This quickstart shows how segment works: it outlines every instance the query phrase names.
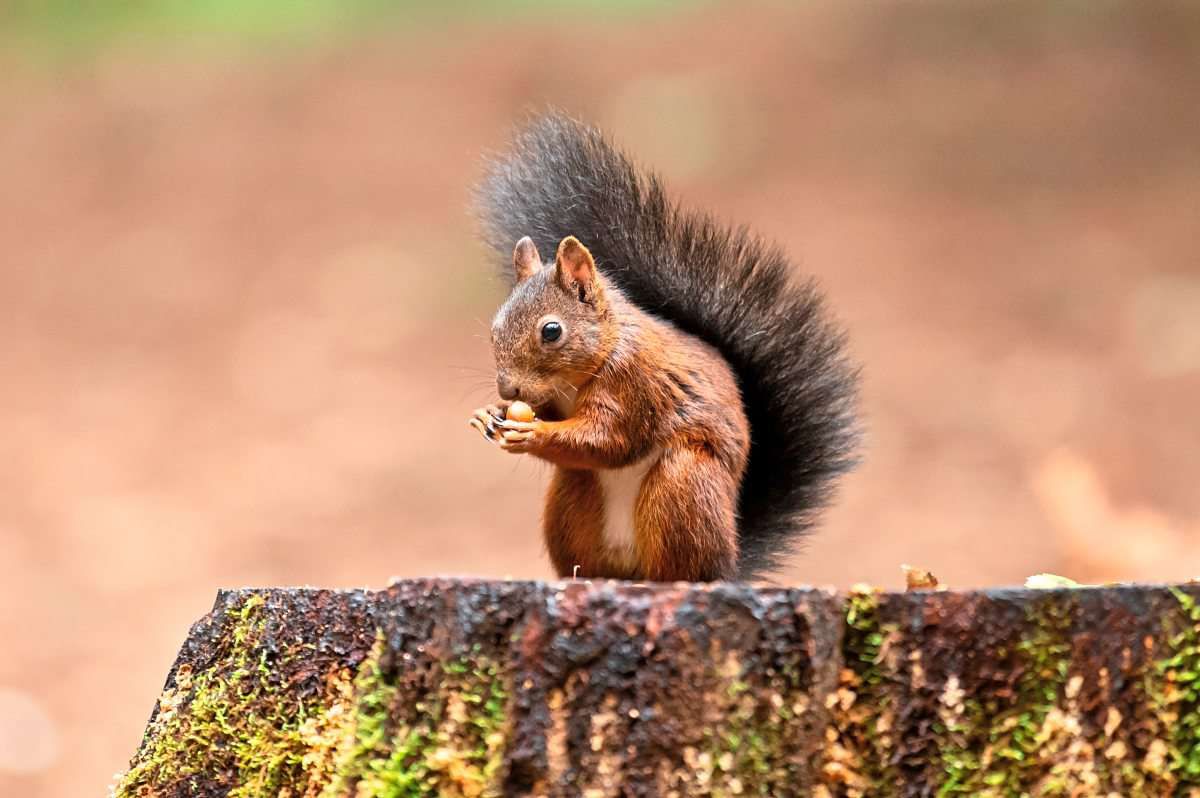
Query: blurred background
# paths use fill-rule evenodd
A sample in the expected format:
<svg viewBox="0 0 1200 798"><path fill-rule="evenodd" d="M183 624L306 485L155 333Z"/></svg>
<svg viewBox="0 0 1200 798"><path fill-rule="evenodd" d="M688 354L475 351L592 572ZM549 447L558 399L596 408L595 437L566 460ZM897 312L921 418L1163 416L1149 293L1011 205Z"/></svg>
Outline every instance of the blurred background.
<svg viewBox="0 0 1200 798"><path fill-rule="evenodd" d="M901 562L927 567L952 586L1013 584L1044 570L1084 580L1180 580L1200 573L1200 7L1089 2L970 4L571 2L396 3L381 0L6 2L0 11L0 795L99 796L133 751L179 643L222 585L384 586L390 577L436 574L549 577L537 525L545 468L495 451L465 425L468 413L493 395L486 325L503 293L477 243L466 203L484 152L502 147L515 123L550 102L596 122L663 175L682 198L780 240L825 287L864 371L865 460L782 583L901 585Z"/></svg>

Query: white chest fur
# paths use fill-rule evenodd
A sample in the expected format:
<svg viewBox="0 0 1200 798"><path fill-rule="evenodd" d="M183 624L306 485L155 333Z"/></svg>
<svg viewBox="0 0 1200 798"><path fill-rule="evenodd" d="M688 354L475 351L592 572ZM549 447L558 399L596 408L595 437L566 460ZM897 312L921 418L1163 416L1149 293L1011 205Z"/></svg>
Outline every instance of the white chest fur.
<svg viewBox="0 0 1200 798"><path fill-rule="evenodd" d="M600 469L595 472L603 494L604 512L604 542L609 551L629 566L636 564L636 538L635 509L644 478L661 456L661 450L655 450L644 458L628 466L618 469Z"/></svg>

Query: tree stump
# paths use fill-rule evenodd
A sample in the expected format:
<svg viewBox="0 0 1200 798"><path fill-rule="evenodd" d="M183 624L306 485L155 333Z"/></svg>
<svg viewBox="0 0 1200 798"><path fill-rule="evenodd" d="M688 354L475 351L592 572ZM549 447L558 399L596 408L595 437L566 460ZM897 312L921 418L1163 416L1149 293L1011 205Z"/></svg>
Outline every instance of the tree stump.
<svg viewBox="0 0 1200 798"><path fill-rule="evenodd" d="M885 593L763 588L732 584L545 583L431 579L403 581L381 591L245 590L220 592L213 611L193 627L158 700L139 750L114 788L115 796L577 796L764 795L783 796L995 795L1128 796L1200 795L1200 586Z"/></svg>

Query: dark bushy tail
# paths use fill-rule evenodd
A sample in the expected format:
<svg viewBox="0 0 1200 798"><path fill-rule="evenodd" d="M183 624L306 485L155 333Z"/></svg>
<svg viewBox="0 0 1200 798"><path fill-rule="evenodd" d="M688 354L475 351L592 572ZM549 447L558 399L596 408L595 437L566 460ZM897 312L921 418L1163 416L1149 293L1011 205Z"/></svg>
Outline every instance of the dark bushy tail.
<svg viewBox="0 0 1200 798"><path fill-rule="evenodd" d="M640 306L713 345L725 356L739 379L751 429L751 452L739 502L740 574L746 580L776 568L815 520L816 513L829 501L834 479L854 465L856 374L843 353L843 333L825 316L820 295L811 282L797 282L785 253L741 228L728 229L706 214L683 209L668 199L656 174L641 171L594 128L554 112L540 118L518 136L510 153L493 163L477 194L487 243L502 257L504 275L509 275L512 247L521 236L531 235L540 251L554 253L561 238L573 234L591 250L602 273Z"/></svg>

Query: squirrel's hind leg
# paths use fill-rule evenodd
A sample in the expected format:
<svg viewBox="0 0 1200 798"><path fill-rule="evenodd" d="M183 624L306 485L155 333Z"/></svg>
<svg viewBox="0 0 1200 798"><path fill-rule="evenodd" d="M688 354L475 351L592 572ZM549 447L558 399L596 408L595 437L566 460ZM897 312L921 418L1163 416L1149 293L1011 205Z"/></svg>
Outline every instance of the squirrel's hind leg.
<svg viewBox="0 0 1200 798"><path fill-rule="evenodd" d="M698 581L731 580L737 578L737 546L736 507L738 488L727 469L705 450L682 445L668 447L654 467L646 475L636 508L638 558L645 572L640 578L655 581Z"/></svg>
<svg viewBox="0 0 1200 798"><path fill-rule="evenodd" d="M543 520L544 539L553 566L559 578L634 578L632 574L608 557L604 543L603 520L603 496L597 479L592 471L556 468L548 489Z"/></svg>

